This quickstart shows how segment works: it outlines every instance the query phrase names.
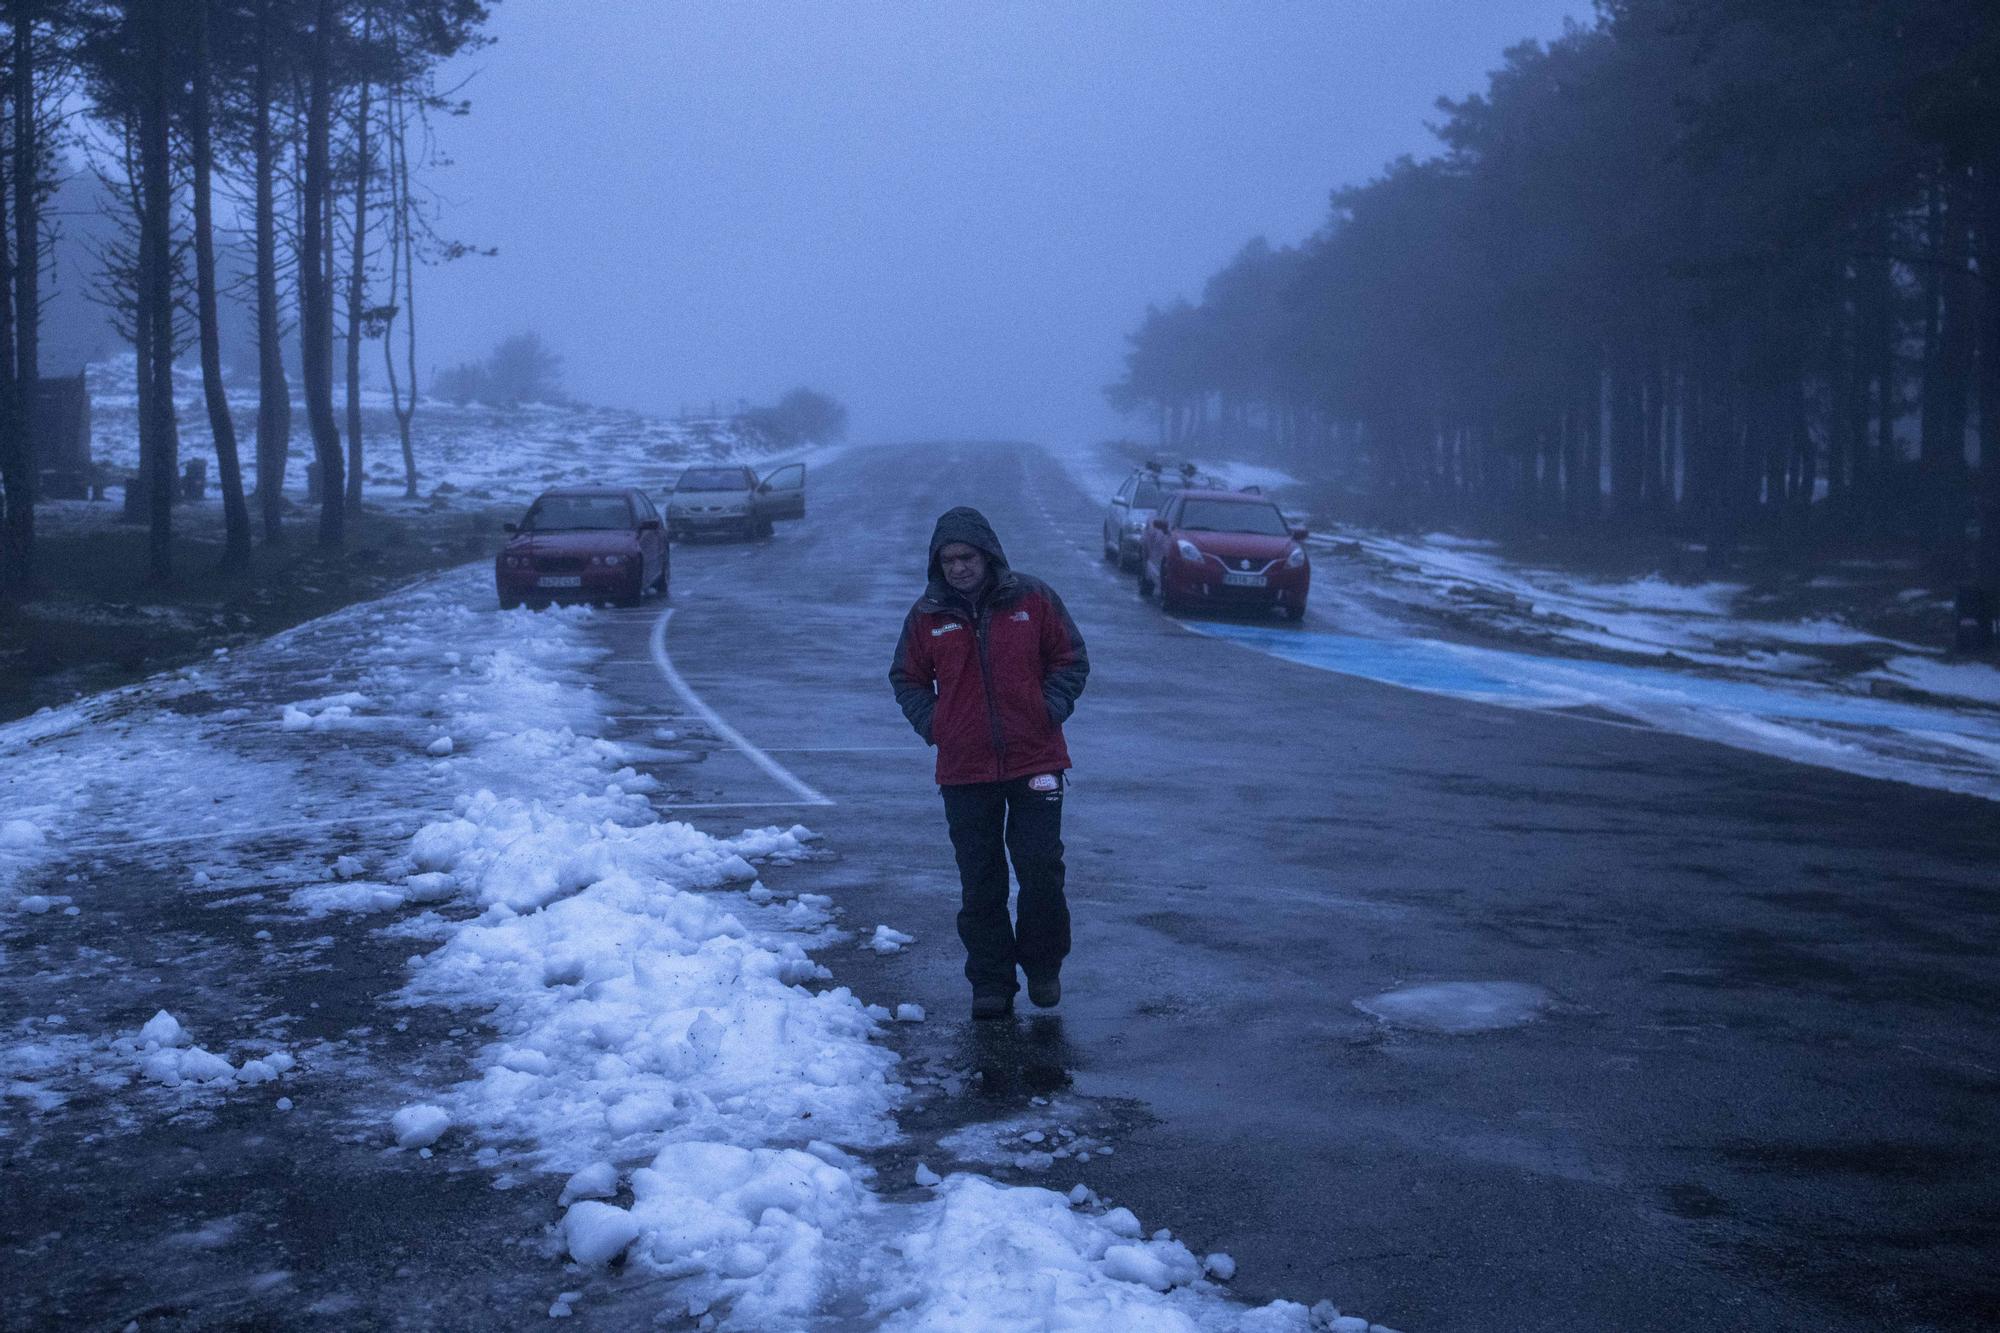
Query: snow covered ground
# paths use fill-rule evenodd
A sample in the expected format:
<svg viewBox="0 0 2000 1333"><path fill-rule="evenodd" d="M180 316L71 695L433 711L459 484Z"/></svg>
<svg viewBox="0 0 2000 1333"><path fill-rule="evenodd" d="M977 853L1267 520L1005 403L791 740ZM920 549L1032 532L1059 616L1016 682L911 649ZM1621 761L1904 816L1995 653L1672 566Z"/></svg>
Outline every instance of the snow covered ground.
<svg viewBox="0 0 2000 1333"><path fill-rule="evenodd" d="M639 485L662 497L685 465L708 462L825 461L839 453L836 445L773 453L766 441L739 434L730 418L672 420L625 409L529 404L503 409L424 398L414 419L413 434L423 507L438 510L491 503L526 503L547 486L594 483ZM128 356L86 367L92 407L93 458L120 473L137 469L136 362ZM398 430L386 392L370 388L362 394L365 453L365 489L371 504L403 504L404 478ZM210 496L217 494L213 444L197 368L176 366L176 391L182 459L207 458ZM255 448L256 384L247 378L228 386L247 490L256 486ZM297 498L303 498L310 447L299 389L294 385L292 454L287 481ZM339 386L335 386L341 429L347 426ZM82 506L65 502L52 506L58 513Z"/></svg>
<svg viewBox="0 0 2000 1333"><path fill-rule="evenodd" d="M1785 620L1755 614L1753 590L1728 582L1678 583L1656 576L1612 582L1512 562L1493 544L1439 533L1413 538L1339 528L1312 535L1315 574L1311 613L1304 630L1284 631L1239 622L1187 620L1187 628L1312 666L1410 688L1513 707L1584 711L1816 765L2000 799L2000 665L1951 659L1935 647L1879 637L1831 615ZM1064 457L1073 478L1093 497L1108 497L1130 468L1100 452ZM1215 470L1234 486L1258 484L1283 504L1292 479L1271 469L1232 464Z"/></svg>
<svg viewBox="0 0 2000 1333"><path fill-rule="evenodd" d="M271 923L362 918L411 951L380 1022L430 1006L484 1016L455 1061L353 1073L356 1114L386 1151L467 1159L505 1185L546 1191L549 1314L561 1316L642 1275L665 1317L725 1328L801 1327L825 1316L896 1329L1368 1329L1326 1304L1247 1307L1227 1295L1228 1256L1200 1256L1079 1184L1068 1195L963 1171L881 1181L869 1155L896 1142L902 1098L891 1008L851 994L815 956L833 945L909 939L890 927L843 929L837 902L785 890L782 865L814 854L815 834L795 825L716 836L681 820L609 728L590 676L601 656L589 610L491 611L484 566L471 566L211 662L0 727L0 950L30 942L55 914L91 911L96 859L111 849L155 848L180 868L190 903ZM341 1057L278 1031L191 1031L169 1006L133 1031L89 1031L57 1013L11 1028L0 1043L0 1077L9 1106L46 1114L88 1089L144 1118L194 1099L261 1100L277 1115L292 1111L292 1081ZM1098 1143L1075 1137L1050 1143L1080 1161ZM329 952L290 966L339 966Z"/></svg>

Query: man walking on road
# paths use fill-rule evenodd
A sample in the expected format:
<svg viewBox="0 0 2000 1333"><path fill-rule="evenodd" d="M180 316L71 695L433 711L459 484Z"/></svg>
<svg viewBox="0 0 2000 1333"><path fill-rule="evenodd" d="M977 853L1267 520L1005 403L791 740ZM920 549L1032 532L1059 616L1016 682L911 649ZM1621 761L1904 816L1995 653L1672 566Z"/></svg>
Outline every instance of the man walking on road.
<svg viewBox="0 0 2000 1333"><path fill-rule="evenodd" d="M975 509L959 506L941 516L930 539L927 589L906 617L889 675L898 702L916 732L938 751L936 772L963 889L957 927L966 951L974 1019L999 1019L1011 1013L1018 965L1038 1008L1060 1003L1060 967L1070 948L1070 921L1065 897L1061 813L1069 757L1061 730L1089 674L1084 641L1057 594L1040 580L1012 570L988 521ZM1008 915L1008 859L1020 884L1016 923Z"/></svg>

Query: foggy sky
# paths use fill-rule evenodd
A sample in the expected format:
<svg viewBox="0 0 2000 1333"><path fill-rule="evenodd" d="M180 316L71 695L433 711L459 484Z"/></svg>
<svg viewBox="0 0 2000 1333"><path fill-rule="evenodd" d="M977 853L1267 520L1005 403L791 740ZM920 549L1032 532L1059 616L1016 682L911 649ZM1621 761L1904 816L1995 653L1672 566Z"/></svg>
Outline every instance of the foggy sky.
<svg viewBox="0 0 2000 1333"><path fill-rule="evenodd" d="M489 29L498 43L457 63L474 111L444 128L453 167L435 174L446 234L502 252L423 273L423 366L476 358L506 333L534 328L564 357L567 389L587 401L665 411L740 398L763 403L797 383L829 390L851 405L856 438L1031 438L1063 445L1125 431L1099 391L1120 372L1125 337L1149 303L1199 297L1202 281L1253 235L1294 244L1322 224L1331 187L1364 181L1396 154L1430 154L1434 97L1475 91L1513 41L1559 35L1565 16L1588 18L1588 0L1082 0L1070 4L817 0L681 3L658 0L503 0Z"/></svg>

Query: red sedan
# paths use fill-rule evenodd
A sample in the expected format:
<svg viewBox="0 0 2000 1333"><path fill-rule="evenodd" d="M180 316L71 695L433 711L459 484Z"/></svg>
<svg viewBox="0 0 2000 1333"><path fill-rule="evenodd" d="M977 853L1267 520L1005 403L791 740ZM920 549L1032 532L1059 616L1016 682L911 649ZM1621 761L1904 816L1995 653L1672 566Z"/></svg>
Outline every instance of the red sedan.
<svg viewBox="0 0 2000 1333"><path fill-rule="evenodd" d="M1298 620L1305 614L1312 570L1303 543L1308 533L1302 528L1291 528L1273 502L1256 494L1210 490L1189 490L1173 495L1147 529L1139 578L1140 597L1150 597L1157 588L1163 608L1170 612L1196 606L1239 609L1276 607L1287 619Z"/></svg>
<svg viewBox="0 0 2000 1333"><path fill-rule="evenodd" d="M649 590L666 595L670 577L670 551L659 513L642 490L605 487L571 487L547 491L532 504L520 524L507 524L508 541L495 560L497 597L502 608L567 599L609 601L622 605L636 605Z"/></svg>

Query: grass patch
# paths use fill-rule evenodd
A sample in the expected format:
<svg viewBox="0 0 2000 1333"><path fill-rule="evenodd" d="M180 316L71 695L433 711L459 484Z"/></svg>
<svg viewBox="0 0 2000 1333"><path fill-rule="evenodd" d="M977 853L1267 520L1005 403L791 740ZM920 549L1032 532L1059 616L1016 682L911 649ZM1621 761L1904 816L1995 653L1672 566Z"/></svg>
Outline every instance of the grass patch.
<svg viewBox="0 0 2000 1333"><path fill-rule="evenodd" d="M222 531L219 501L181 505L175 514L174 578L160 585L146 579L148 536L145 525L118 523L113 503L50 505L43 512L36 553L38 585L29 599L0 603L0 721L176 668L386 592L413 579L492 555L501 542L500 524L516 507L430 512L414 504L406 509L370 507L350 518L346 549L328 552L315 545L317 512L300 509L287 521L283 545L255 545L248 570L221 571Z"/></svg>

